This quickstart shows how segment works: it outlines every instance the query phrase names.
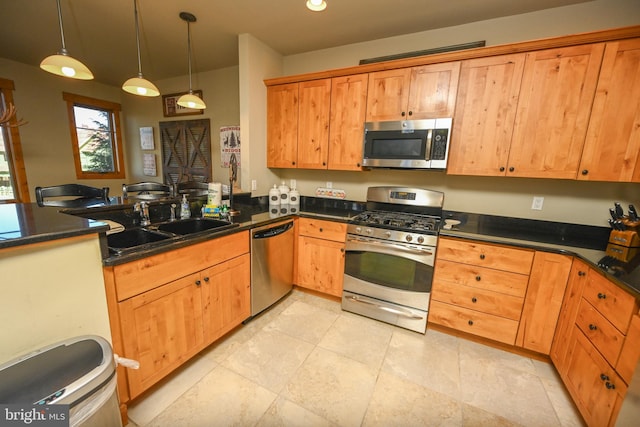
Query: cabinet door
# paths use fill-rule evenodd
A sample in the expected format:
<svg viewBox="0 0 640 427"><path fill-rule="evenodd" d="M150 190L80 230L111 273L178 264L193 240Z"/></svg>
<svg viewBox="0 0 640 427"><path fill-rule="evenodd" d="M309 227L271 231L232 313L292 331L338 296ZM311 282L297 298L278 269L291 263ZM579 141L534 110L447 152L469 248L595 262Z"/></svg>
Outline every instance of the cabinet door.
<svg viewBox="0 0 640 427"><path fill-rule="evenodd" d="M460 70L460 62L445 62L447 63L435 64L412 68L411 73L411 79L407 109L407 114L409 119L429 119L441 117L453 117L455 106Z"/></svg>
<svg viewBox="0 0 640 427"><path fill-rule="evenodd" d="M525 54L516 54L469 60L462 63L447 169L447 174L494 176L505 175L525 59Z"/></svg>
<svg viewBox="0 0 640 427"><path fill-rule="evenodd" d="M580 167L579 180L640 182L640 38L623 41L607 43L599 79Z"/></svg>
<svg viewBox="0 0 640 427"><path fill-rule="evenodd" d="M625 384L585 336L578 328L574 328L573 333L569 341L569 352L567 356L568 366L565 383L577 406L589 426L607 426L616 415L627 388Z"/></svg>
<svg viewBox="0 0 640 427"><path fill-rule="evenodd" d="M327 294L341 297L343 288L344 262L344 243L309 237L304 236L300 236L298 242L298 285Z"/></svg>
<svg viewBox="0 0 640 427"><path fill-rule="evenodd" d="M569 348L569 339L575 327L575 321L577 314L584 287L587 281L588 275L590 268L586 263L574 258L572 264L567 286L563 300L550 352L550 356L557 370L564 379L567 368L566 356Z"/></svg>
<svg viewBox="0 0 640 427"><path fill-rule="evenodd" d="M201 277L202 282L204 326L206 345L214 341L237 326L251 316L250 297L250 254L245 254L212 267L202 272Z"/></svg>
<svg viewBox="0 0 640 427"><path fill-rule="evenodd" d="M588 45L546 50L527 53L509 158L507 176L571 179L575 179L579 166L604 48L603 44Z"/></svg>
<svg viewBox="0 0 640 427"><path fill-rule="evenodd" d="M329 125L331 98L331 79L323 79L299 83L299 92L297 164L297 168L316 169L327 169L329 132Z"/></svg>
<svg viewBox="0 0 640 427"><path fill-rule="evenodd" d="M568 256L544 252L536 252L534 258L517 337L515 345L544 354L549 354L558 318L571 268L572 258Z"/></svg>
<svg viewBox="0 0 640 427"><path fill-rule="evenodd" d="M127 332L123 334L125 357L140 361L140 368L127 370L129 382L130 397L134 398L189 359L204 347L201 292L200 287L196 284L200 274L194 274L172 282L125 301L119 304L122 330Z"/></svg>
<svg viewBox="0 0 640 427"><path fill-rule="evenodd" d="M328 170L361 170L361 164L363 156L363 146L364 124L366 117L366 107L368 78L367 74L349 76L333 78L331 90L331 103L329 137Z"/></svg>
<svg viewBox="0 0 640 427"><path fill-rule="evenodd" d="M267 167L282 168L295 168L297 159L298 115L298 83L292 83L283 85L269 86L267 89Z"/></svg>
<svg viewBox="0 0 640 427"><path fill-rule="evenodd" d="M366 122L385 121L404 120L409 119L406 109L409 95L409 87L411 79L411 68L397 69L370 73L368 79L368 88Z"/></svg>

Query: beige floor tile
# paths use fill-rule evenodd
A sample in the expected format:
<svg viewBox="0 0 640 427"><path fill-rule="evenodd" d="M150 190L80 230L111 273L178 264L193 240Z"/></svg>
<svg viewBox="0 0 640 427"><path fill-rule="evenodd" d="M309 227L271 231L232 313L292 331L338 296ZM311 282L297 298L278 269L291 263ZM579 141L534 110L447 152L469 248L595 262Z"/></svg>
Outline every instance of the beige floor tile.
<svg viewBox="0 0 640 427"><path fill-rule="evenodd" d="M516 370L529 373L534 375L538 374L533 361L529 358L523 357L519 355L481 344L471 341L460 339L460 361L472 362L482 366L483 363L496 364Z"/></svg>
<svg viewBox="0 0 640 427"><path fill-rule="evenodd" d="M283 397L322 417L342 426L360 426L376 382L377 371L364 364L321 348L316 347L281 393Z"/></svg>
<svg viewBox="0 0 640 427"><path fill-rule="evenodd" d="M447 395L453 398L458 398L460 390L459 355L458 350L459 342L457 338L436 331L430 330L424 335L418 333L395 328L382 366L382 370L393 374L399 377Z"/></svg>
<svg viewBox="0 0 640 427"><path fill-rule="evenodd" d="M329 328L335 321L339 315L339 313L320 308L303 301L295 301L291 305L281 312L279 316L264 327L264 331L275 330L316 345L326 333Z"/></svg>
<svg viewBox="0 0 640 427"><path fill-rule="evenodd" d="M381 372L375 387L374 392L363 422L362 427L385 426L411 427L434 426L459 426L463 423L460 403L456 400L427 388L385 372Z"/></svg>
<svg viewBox="0 0 640 427"><path fill-rule="evenodd" d="M254 426L277 398L276 394L219 365L195 386L182 396L165 411L147 426L152 427L202 427L231 426Z"/></svg>
<svg viewBox="0 0 640 427"><path fill-rule="evenodd" d="M570 395L561 381L559 375L555 372L555 378L541 378L542 383L559 419L562 426L567 427L583 427L585 424L577 408L571 399Z"/></svg>
<svg viewBox="0 0 640 427"><path fill-rule="evenodd" d="M225 360L222 365L268 389L277 393L281 390L308 356L314 348L312 344L292 337L275 330L263 332L253 337L239 347L237 351Z"/></svg>
<svg viewBox="0 0 640 427"><path fill-rule="evenodd" d="M393 327L379 322L374 322L369 319L349 313L343 313L337 319L327 332L318 345L323 348L332 351L368 365L375 369L379 369L384 358L393 332Z"/></svg>
<svg viewBox="0 0 640 427"><path fill-rule="evenodd" d="M150 390L128 407L128 414L130 419L136 424L140 426L146 425L192 387L206 375L214 369L217 365L213 360L196 357L181 367Z"/></svg>
<svg viewBox="0 0 640 427"><path fill-rule="evenodd" d="M462 425L465 427L519 427L523 425L518 424L499 416L467 404L462 404L462 410L463 418Z"/></svg>
<svg viewBox="0 0 640 427"><path fill-rule="evenodd" d="M272 405L259 421L256 427L288 427L292 426L311 427L336 427L337 425L321 417L286 399L280 397Z"/></svg>

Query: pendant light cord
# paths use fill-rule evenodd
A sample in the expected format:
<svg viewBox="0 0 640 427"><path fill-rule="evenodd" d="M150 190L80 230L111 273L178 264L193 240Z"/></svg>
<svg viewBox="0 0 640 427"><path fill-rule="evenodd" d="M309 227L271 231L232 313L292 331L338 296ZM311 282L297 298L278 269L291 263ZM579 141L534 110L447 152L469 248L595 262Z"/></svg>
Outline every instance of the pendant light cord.
<svg viewBox="0 0 640 427"><path fill-rule="evenodd" d="M139 30L138 15L137 4L137 0L133 0L134 4L135 25L136 31L137 54L138 64L138 76L142 79L141 62L140 45Z"/></svg>
<svg viewBox="0 0 640 427"><path fill-rule="evenodd" d="M64 33L63 26L63 21L62 17L61 10L60 0L57 0L57 6L59 22L61 38L62 46L60 53L64 55L67 55L67 51L66 49Z"/></svg>
<svg viewBox="0 0 640 427"><path fill-rule="evenodd" d="M191 94L193 93L192 88L192 78L191 57L191 51L190 30L190 22L191 21L187 20L188 43L188 61L189 83L189 93Z"/></svg>

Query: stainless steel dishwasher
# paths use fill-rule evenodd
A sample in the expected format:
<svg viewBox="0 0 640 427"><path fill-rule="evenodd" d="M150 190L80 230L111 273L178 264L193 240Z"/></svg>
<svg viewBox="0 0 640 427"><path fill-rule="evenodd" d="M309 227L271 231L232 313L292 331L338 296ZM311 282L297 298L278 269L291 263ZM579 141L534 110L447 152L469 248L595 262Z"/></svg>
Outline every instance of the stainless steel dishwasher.
<svg viewBox="0 0 640 427"><path fill-rule="evenodd" d="M272 305L290 292L293 286L294 233L294 226L293 219L271 224L251 230L251 316L255 316Z"/></svg>

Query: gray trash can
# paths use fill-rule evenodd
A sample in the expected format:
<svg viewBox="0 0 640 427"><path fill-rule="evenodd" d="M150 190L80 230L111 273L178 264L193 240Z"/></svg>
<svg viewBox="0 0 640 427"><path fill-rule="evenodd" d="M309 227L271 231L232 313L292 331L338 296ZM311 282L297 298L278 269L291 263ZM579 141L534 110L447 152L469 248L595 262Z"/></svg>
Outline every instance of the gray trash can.
<svg viewBox="0 0 640 427"><path fill-rule="evenodd" d="M15 359L0 366L0 404L46 405L57 404L69 404L69 425L88 427L122 427L116 385L116 369L111 346L104 338L97 336L82 336L56 343Z"/></svg>

